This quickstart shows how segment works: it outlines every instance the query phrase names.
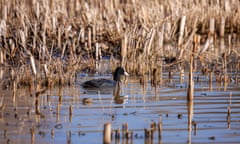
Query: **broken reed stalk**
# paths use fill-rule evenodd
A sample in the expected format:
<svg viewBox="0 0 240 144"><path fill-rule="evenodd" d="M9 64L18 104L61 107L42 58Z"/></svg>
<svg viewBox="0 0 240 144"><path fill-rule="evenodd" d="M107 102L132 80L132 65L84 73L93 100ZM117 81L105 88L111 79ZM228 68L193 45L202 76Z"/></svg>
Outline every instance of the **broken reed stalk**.
<svg viewBox="0 0 240 144"><path fill-rule="evenodd" d="M219 36L223 38L225 34L225 17L221 17L220 29Z"/></svg>
<svg viewBox="0 0 240 144"><path fill-rule="evenodd" d="M7 129L4 129L4 139L8 138L7 137Z"/></svg>
<svg viewBox="0 0 240 144"><path fill-rule="evenodd" d="M188 104L188 130L190 133L192 129L192 125L193 113L193 101L189 101Z"/></svg>
<svg viewBox="0 0 240 144"><path fill-rule="evenodd" d="M192 121L192 124L194 128L194 135L196 135L197 129L197 122L196 121Z"/></svg>
<svg viewBox="0 0 240 144"><path fill-rule="evenodd" d="M159 83L160 79L159 81L159 75L160 75L158 70L159 69L155 68L153 70L152 78L151 83L152 81L152 87L154 87L155 95L156 99L157 98L158 92L157 93L157 88L160 82Z"/></svg>
<svg viewBox="0 0 240 144"><path fill-rule="evenodd" d="M71 117L73 110L72 105L70 105L69 108L69 114Z"/></svg>
<svg viewBox="0 0 240 144"><path fill-rule="evenodd" d="M156 130L157 125L156 122L152 122L150 126L151 130L151 139L153 139L154 135L154 133Z"/></svg>
<svg viewBox="0 0 240 144"><path fill-rule="evenodd" d="M4 53L3 55L3 51L4 50L0 49L0 64L3 65L4 63L4 55L3 57Z"/></svg>
<svg viewBox="0 0 240 144"><path fill-rule="evenodd" d="M40 114L40 110L39 99L38 97L34 98L36 99L35 102L35 114L39 115Z"/></svg>
<svg viewBox="0 0 240 144"><path fill-rule="evenodd" d="M229 117L231 113L231 107L229 106L228 105L227 110L228 110L227 115Z"/></svg>
<svg viewBox="0 0 240 144"><path fill-rule="evenodd" d="M17 85L16 78L17 80L15 70L12 68L10 72L11 79L12 85L13 92L12 90L13 93L12 94L12 99L14 107L15 107L16 101L16 95Z"/></svg>
<svg viewBox="0 0 240 144"><path fill-rule="evenodd" d="M196 34L195 34L193 38L193 49L194 47L193 52L194 56L193 57L193 69L194 71L198 69L197 57L197 53L199 49L200 43L200 39L201 39L200 35Z"/></svg>
<svg viewBox="0 0 240 144"><path fill-rule="evenodd" d="M150 54L151 51L150 51L153 44L154 39L156 32L155 28L152 28L149 34L150 38L150 40L146 42L148 42L145 46L144 49L144 57L146 61L146 70L148 73L148 77L151 73L151 64L149 63L153 62L151 60L151 54L150 56L151 52Z"/></svg>
<svg viewBox="0 0 240 144"><path fill-rule="evenodd" d="M187 96L187 100L190 101L194 99L193 93L194 91L193 74L192 67L192 60L190 60L190 64L189 77L188 89Z"/></svg>
<svg viewBox="0 0 240 144"><path fill-rule="evenodd" d="M54 137L54 133L55 133L53 128L52 130L51 128L51 136L52 140Z"/></svg>
<svg viewBox="0 0 240 144"><path fill-rule="evenodd" d="M2 66L0 66L0 80L2 80L3 79L3 69ZM1 64L0 64L1 65Z"/></svg>
<svg viewBox="0 0 240 144"><path fill-rule="evenodd" d="M6 15L8 14L7 11L7 7L6 4L3 8L2 12L2 16L4 20L7 20L8 16Z"/></svg>
<svg viewBox="0 0 240 144"><path fill-rule="evenodd" d="M67 144L71 144L71 135L72 135L70 130L67 134Z"/></svg>
<svg viewBox="0 0 240 144"><path fill-rule="evenodd" d="M229 105L227 108L227 118L228 128L230 128L230 119L231 111L231 107Z"/></svg>
<svg viewBox="0 0 240 144"><path fill-rule="evenodd" d="M183 39L185 26L186 20L186 16L183 16L181 19L180 24L178 41L178 51L180 51L180 53L178 57L179 57L179 60L182 56L184 51L183 43Z"/></svg>
<svg viewBox="0 0 240 144"><path fill-rule="evenodd" d="M147 142L148 143L152 143L153 142L154 134L155 130L156 132L156 127L157 127L155 122L152 122L150 126L150 129L146 129L145 127L144 131L145 139L145 144ZM159 130L159 124L158 126L158 132Z"/></svg>
<svg viewBox="0 0 240 144"><path fill-rule="evenodd" d="M14 107L16 104L16 93L17 87L16 80L14 80L13 83L13 96L12 96Z"/></svg>
<svg viewBox="0 0 240 144"><path fill-rule="evenodd" d="M215 19L214 18L210 18L209 25L209 32L210 36L213 36L215 32Z"/></svg>
<svg viewBox="0 0 240 144"><path fill-rule="evenodd" d="M193 73L193 65L194 51L194 47L191 53L189 67L189 77L188 84L187 99L188 101L192 101L194 98L194 88Z"/></svg>
<svg viewBox="0 0 240 144"><path fill-rule="evenodd" d="M32 54L30 54L30 59L32 70L35 77L37 73L37 72L34 58Z"/></svg>
<svg viewBox="0 0 240 144"><path fill-rule="evenodd" d="M168 75L168 82L171 83L172 83L172 67L170 65Z"/></svg>
<svg viewBox="0 0 240 144"><path fill-rule="evenodd" d="M92 35L91 27L89 26L87 30L88 30L88 39L87 43L88 55L90 56L90 54L89 54L92 49L92 39L91 35ZM89 57L89 58L90 58L90 57Z"/></svg>
<svg viewBox="0 0 240 144"><path fill-rule="evenodd" d="M61 31L61 27L59 27L57 33L58 34L57 39L58 48L61 48L62 47L61 36L62 35Z"/></svg>
<svg viewBox="0 0 240 144"><path fill-rule="evenodd" d="M111 142L111 123L106 123L104 124L103 137L103 143L106 144L110 144Z"/></svg>
<svg viewBox="0 0 240 144"><path fill-rule="evenodd" d="M122 126L122 138L125 138L126 134L128 130L128 123L124 123Z"/></svg>
<svg viewBox="0 0 240 144"><path fill-rule="evenodd" d="M151 141L153 137L153 134L151 129L147 129L145 128L144 130L145 140L147 140Z"/></svg>
<svg viewBox="0 0 240 144"><path fill-rule="evenodd" d="M115 129L115 139L119 140L120 138L120 129L119 127L116 131Z"/></svg>
<svg viewBox="0 0 240 144"><path fill-rule="evenodd" d="M96 25L94 23L92 26L92 42L95 43L96 43L96 39L97 41L96 36Z"/></svg>
<svg viewBox="0 0 240 144"><path fill-rule="evenodd" d="M184 68L182 67L180 67L180 71L179 75L180 73L179 79L180 83L183 83L184 79Z"/></svg>
<svg viewBox="0 0 240 144"><path fill-rule="evenodd" d="M123 123L122 126L122 140L126 139L126 141L131 140L132 142L133 138L133 132L128 130L128 124L127 123ZM119 142L120 138L120 129L119 128L115 130L115 136L116 142Z"/></svg>
<svg viewBox="0 0 240 144"><path fill-rule="evenodd" d="M211 70L209 73L209 90L212 91L212 87L213 77L213 72Z"/></svg>
<svg viewBox="0 0 240 144"><path fill-rule="evenodd" d="M159 117L158 128L158 137L160 141L162 138L162 117Z"/></svg>
<svg viewBox="0 0 240 144"><path fill-rule="evenodd" d="M121 44L121 66L124 67L125 67L126 58L127 52L127 44L128 42L127 38L127 34L125 34L122 39Z"/></svg>
<svg viewBox="0 0 240 144"><path fill-rule="evenodd" d="M133 138L133 131L128 131L126 135L128 141L130 138L132 144Z"/></svg>
<svg viewBox="0 0 240 144"><path fill-rule="evenodd" d="M152 87L155 87L155 91L156 89L156 88L158 85L158 73L159 75L157 68L154 68L152 73L152 77L151 82Z"/></svg>
<svg viewBox="0 0 240 144"><path fill-rule="evenodd" d="M150 52L153 42L153 41L155 37L156 32L155 28L152 28L151 30L149 43L148 44L146 48L145 49L145 53L147 56L148 58L150 56Z"/></svg>
<svg viewBox="0 0 240 144"><path fill-rule="evenodd" d="M34 144L35 142L35 129L34 128L30 128L31 140L31 144Z"/></svg>
<svg viewBox="0 0 240 144"><path fill-rule="evenodd" d="M188 110L188 141L191 142L192 129L193 121L193 101L191 100L192 101L188 101L187 105L188 104L187 106Z"/></svg>
<svg viewBox="0 0 240 144"><path fill-rule="evenodd" d="M35 112L38 116L40 113L39 98L37 94L36 95L37 87L37 77L36 79L37 75L37 72L34 58L30 51L26 50L27 52L30 56L30 61L33 74L33 93L31 90L31 96L32 94L35 99Z"/></svg>
<svg viewBox="0 0 240 144"><path fill-rule="evenodd" d="M0 118L2 118L4 109L5 107L4 102L4 98L1 94L0 96L1 97L0 100Z"/></svg>
<svg viewBox="0 0 240 144"><path fill-rule="evenodd" d="M32 52L33 54L36 49L37 41L37 25L35 22L34 26L34 30L33 34L34 32L33 36L34 34L33 39L33 43L32 41L33 44L32 49L31 53Z"/></svg>
<svg viewBox="0 0 240 144"><path fill-rule="evenodd" d="M210 18L209 25L209 32L208 37L213 40L213 43L214 47L211 47L214 49L212 50L216 52L214 54L217 58L218 51L217 53L217 48L215 47L216 43L215 45L216 41L215 28L215 19L214 18Z"/></svg>
<svg viewBox="0 0 240 144"><path fill-rule="evenodd" d="M95 68L98 73L99 71L99 45L97 42L95 45Z"/></svg>
<svg viewBox="0 0 240 144"><path fill-rule="evenodd" d="M224 55L224 59L223 62L224 60L223 65L224 81L224 91L226 91L227 87L226 89L228 81L227 70L227 51L225 48Z"/></svg>
<svg viewBox="0 0 240 144"><path fill-rule="evenodd" d="M163 82L163 63L162 58L159 62L159 84L161 85Z"/></svg>
<svg viewBox="0 0 240 144"><path fill-rule="evenodd" d="M56 109L56 120L58 123L60 116L60 110L61 104L58 102Z"/></svg>
<svg viewBox="0 0 240 144"><path fill-rule="evenodd" d="M69 120L71 123L72 120L73 108L71 104L69 107Z"/></svg>
<svg viewBox="0 0 240 144"><path fill-rule="evenodd" d="M180 46L182 44L183 40L184 31L186 20L186 16L182 16L180 23L179 37L178 40L178 46Z"/></svg>
<svg viewBox="0 0 240 144"><path fill-rule="evenodd" d="M85 42L85 29L82 25L80 31L79 37L80 35L80 41L83 45Z"/></svg>

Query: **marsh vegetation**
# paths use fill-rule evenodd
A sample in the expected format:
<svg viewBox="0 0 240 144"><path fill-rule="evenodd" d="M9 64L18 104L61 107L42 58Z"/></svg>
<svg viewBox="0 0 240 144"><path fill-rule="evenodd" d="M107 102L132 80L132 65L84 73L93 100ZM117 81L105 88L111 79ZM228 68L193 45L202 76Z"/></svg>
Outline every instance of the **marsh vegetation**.
<svg viewBox="0 0 240 144"><path fill-rule="evenodd" d="M102 130L105 120L101 121L101 130L94 129L96 125L91 125L91 122L86 125L74 122L69 125L61 120L61 109L72 114L66 114L78 120L79 116L85 120L89 118L94 124L99 117L109 120L109 117L116 118L119 113L127 113L113 121L112 128L119 128L119 122L124 123L122 117L127 117L127 121L132 121L132 116L150 116L149 120L159 121L159 115L163 122L163 132L165 124L171 127L166 127L166 135L162 135L163 141L169 142L167 138L172 135L172 126L176 126L176 119L170 116L170 123L165 123L168 118L168 114L179 114L179 118L193 114L184 110L190 107L187 103L196 102L197 110L196 121L203 125L202 132L211 131L212 126L217 129L226 130L218 125L226 122L225 111L227 111L227 117L228 129L232 119L234 127L229 134L223 133L219 134L231 137L238 136L239 112L235 104L239 102L239 94L240 48L240 2L236 0L152 0L108 0L104 1L92 0L81 1L73 0L1 0L0 5L0 80L1 91L0 104L1 116L0 124L2 141L10 143L17 140L9 135L21 133L30 136L33 143L39 139L34 137L37 131L39 135L51 133L54 139L54 129L60 130L61 137L66 131L68 140L76 133L81 137L88 133L96 135ZM127 109L117 109L122 106L113 104L111 94L103 92L97 94L93 92L86 92L79 85L88 78L84 76L108 77L116 67L122 65L130 74L129 81L122 82L123 88L122 93L126 93L130 100ZM81 105L82 99L90 96L92 107L87 104ZM53 131L41 131L43 120ZM207 123L209 114L217 114L217 118ZM133 122L133 132L144 131L142 127L138 128ZM215 135L203 142L213 141L219 138ZM28 128L27 132L23 130L14 131L15 126L22 128ZM92 110L101 112L95 117L90 114ZM200 133L200 137L195 140L202 143L201 138L207 136ZM206 112L205 109L213 107L213 112ZM76 127L82 127L84 132L80 132ZM90 113L85 118L84 110ZM229 117L233 109L233 119ZM134 137L139 140L144 135L140 133L141 137ZM180 133L181 140L186 139ZM140 121L138 125L147 124ZM225 140L218 142L227 142L231 138ZM192 123L192 117L187 121ZM69 93L62 95L62 91ZM187 129L181 128L185 133ZM163 109L157 110L162 105ZM70 93L74 89L75 94ZM209 102L214 106L208 106ZM105 104L111 104L111 106L105 106ZM110 108L110 112L104 111ZM18 140L22 142L22 136ZM182 121L183 126L187 123ZM47 117L51 115L53 119Z"/></svg>

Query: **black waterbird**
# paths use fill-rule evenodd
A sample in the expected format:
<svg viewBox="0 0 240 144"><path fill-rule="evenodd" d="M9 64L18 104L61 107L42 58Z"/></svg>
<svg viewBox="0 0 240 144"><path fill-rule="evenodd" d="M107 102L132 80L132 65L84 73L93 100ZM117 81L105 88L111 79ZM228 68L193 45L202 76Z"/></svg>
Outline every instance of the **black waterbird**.
<svg viewBox="0 0 240 144"><path fill-rule="evenodd" d="M125 69L121 67L117 67L114 72L113 76L113 80L103 78L97 79L95 79L89 80L83 83L82 86L83 88L96 89L113 88L119 84L120 83L120 79L122 75L128 76L129 75L125 70Z"/></svg>
<svg viewBox="0 0 240 144"><path fill-rule="evenodd" d="M123 104L127 98L127 96L120 96L120 88L121 76L123 75L127 76L129 75L125 70L125 69L121 67L117 67L114 72L113 75L113 80L105 79L103 78L90 80L83 83L82 86L83 88L88 89L107 90L105 89L111 88L113 91L114 100L116 104Z"/></svg>

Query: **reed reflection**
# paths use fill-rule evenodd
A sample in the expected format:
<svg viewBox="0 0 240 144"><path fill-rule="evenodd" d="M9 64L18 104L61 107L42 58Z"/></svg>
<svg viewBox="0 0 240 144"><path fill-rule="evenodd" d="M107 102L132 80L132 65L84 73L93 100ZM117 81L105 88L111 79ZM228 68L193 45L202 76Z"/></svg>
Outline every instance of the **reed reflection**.
<svg viewBox="0 0 240 144"><path fill-rule="evenodd" d="M190 102L189 100L187 104L189 105L187 105L188 109L188 144L191 144L192 131L193 119L193 106L194 104L192 99Z"/></svg>

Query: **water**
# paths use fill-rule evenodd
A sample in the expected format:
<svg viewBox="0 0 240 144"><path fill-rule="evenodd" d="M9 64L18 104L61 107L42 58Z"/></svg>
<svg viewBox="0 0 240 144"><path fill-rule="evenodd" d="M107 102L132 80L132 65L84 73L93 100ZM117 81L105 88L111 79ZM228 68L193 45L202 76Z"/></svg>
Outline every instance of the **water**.
<svg viewBox="0 0 240 144"><path fill-rule="evenodd" d="M127 123L129 130L133 132L133 140L120 139L119 142L113 138L112 143L213 143L240 143L240 90L238 85L232 83L225 87L214 82L211 88L209 88L207 78L203 77L201 81L195 83L194 101L191 103L187 102L186 97L187 90L186 83L180 84L174 81L155 89L149 83L143 88L139 83L137 78L130 77L126 84L122 84L121 95L127 95L128 99L122 104L115 104L113 99L111 90L95 91L82 89L80 83L90 78L83 75L79 75L76 85L71 87L54 88L39 96L39 108L42 115L35 115L35 103L34 98L29 96L28 90L18 90L15 104L12 100L11 91L5 91L1 94L4 98L5 107L0 120L0 143L12 143L16 144L27 143L46 144L51 143L87 143L89 144L102 143L103 127L104 123L111 122L113 131L122 127L122 124ZM149 129L152 122L159 122L160 117L162 120L162 138L159 140L157 130L155 133L152 141L144 138L144 128ZM93 100L91 104L83 104L82 98L90 98ZM73 109L72 116L69 115L69 106ZM232 110L228 118L228 105ZM196 130L192 122L192 121L196 123ZM111 78L109 75L103 77Z"/></svg>

